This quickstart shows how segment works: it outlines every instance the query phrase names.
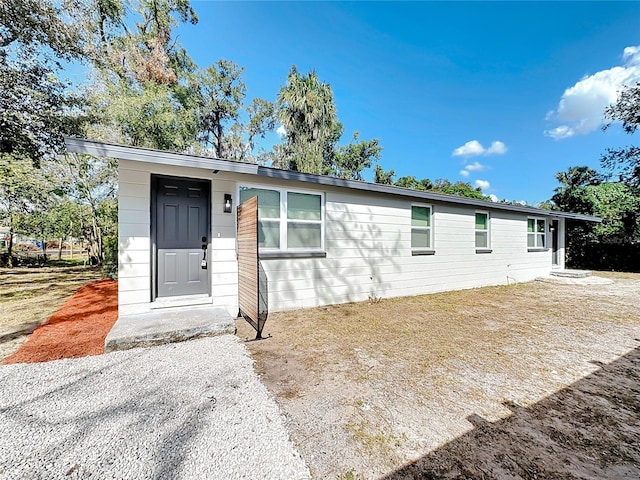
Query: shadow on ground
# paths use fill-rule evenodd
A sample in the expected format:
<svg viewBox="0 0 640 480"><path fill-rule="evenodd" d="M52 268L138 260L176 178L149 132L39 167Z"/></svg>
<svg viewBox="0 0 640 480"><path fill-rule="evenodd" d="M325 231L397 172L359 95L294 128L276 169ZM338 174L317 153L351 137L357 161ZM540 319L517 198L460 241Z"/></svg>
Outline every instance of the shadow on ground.
<svg viewBox="0 0 640 480"><path fill-rule="evenodd" d="M476 414L467 418L475 426L470 432L452 441L438 449L386 476L384 480L415 479L482 479L495 478L540 479L546 478L561 479L636 479L640 477L640 364L640 347L609 364L593 362L600 367L596 372L527 408L508 402L504 404L513 412L509 417L495 422L489 422Z"/></svg>

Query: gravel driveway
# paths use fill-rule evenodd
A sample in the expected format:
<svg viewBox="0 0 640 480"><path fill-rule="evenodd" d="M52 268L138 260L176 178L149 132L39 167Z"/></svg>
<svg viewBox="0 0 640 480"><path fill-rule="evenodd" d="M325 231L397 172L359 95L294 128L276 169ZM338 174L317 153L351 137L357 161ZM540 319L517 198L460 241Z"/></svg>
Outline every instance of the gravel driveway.
<svg viewBox="0 0 640 480"><path fill-rule="evenodd" d="M98 356L36 364L0 365L0 479L27 478L121 478L170 479L218 478L309 479L308 469L290 441L277 406L254 372L245 346L234 336L228 335L144 349L137 349Z"/></svg>

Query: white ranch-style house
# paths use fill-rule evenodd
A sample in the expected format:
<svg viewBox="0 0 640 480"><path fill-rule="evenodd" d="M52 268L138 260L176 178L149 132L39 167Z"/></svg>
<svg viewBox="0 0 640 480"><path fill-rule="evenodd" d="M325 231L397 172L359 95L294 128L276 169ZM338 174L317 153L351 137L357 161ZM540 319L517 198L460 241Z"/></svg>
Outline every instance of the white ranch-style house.
<svg viewBox="0 0 640 480"><path fill-rule="evenodd" d="M276 169L258 165L68 138L67 151L119 159L119 316L148 312L160 303L183 306L207 304L225 309L231 316L238 314L239 298L236 205L258 196L259 261L268 282L268 304L270 312L379 298L416 295L450 290L529 281L564 267L565 220L600 221L596 217L486 201Z"/></svg>

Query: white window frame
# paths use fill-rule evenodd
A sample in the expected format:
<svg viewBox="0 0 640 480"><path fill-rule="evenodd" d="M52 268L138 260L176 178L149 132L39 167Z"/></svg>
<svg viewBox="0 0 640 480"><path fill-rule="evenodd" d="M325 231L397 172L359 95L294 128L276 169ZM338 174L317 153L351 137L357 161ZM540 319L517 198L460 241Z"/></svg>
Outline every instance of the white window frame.
<svg viewBox="0 0 640 480"><path fill-rule="evenodd" d="M242 188L252 188L279 192L280 196L280 215L279 219L270 219L273 221L279 221L280 244L279 248L273 247L259 247L260 252L324 252L325 240L325 193L321 192L309 190L291 189L267 185L243 183L238 185L236 195L240 204L240 192ZM288 201L288 193L295 193L320 196L320 220L288 219L287 215ZM297 223L320 224L320 247L308 247L288 248L288 223ZM269 219L264 220L269 222Z"/></svg>
<svg viewBox="0 0 640 480"><path fill-rule="evenodd" d="M489 211L483 211L479 210L474 212L474 239L475 247L477 252L491 252L491 216ZM477 228L475 221L477 213L478 214L486 215L486 230L482 230ZM486 233L487 240L486 242L486 246L478 246L475 236L476 232L482 232Z"/></svg>
<svg viewBox="0 0 640 480"><path fill-rule="evenodd" d="M429 245L428 247L414 247L411 243L411 249L412 253L417 254L424 253L429 254L435 252L434 237L434 213L433 206L429 204L412 203L410 207L410 213L409 217L410 227L410 237L413 237L413 230L416 229L428 231ZM429 208L429 227L412 226L412 215L413 207Z"/></svg>
<svg viewBox="0 0 640 480"><path fill-rule="evenodd" d="M548 231L547 232L548 226L547 219L543 217L528 217L526 226L527 238L527 246L528 250L532 251L537 250L548 250L548 237L547 239ZM544 232L537 232L537 225L539 221L544 222ZM528 225L530 220L534 220L534 231L529 233L528 229ZM534 239L534 245L529 247L529 240L531 234ZM541 235L543 239L543 245L539 245L538 239Z"/></svg>

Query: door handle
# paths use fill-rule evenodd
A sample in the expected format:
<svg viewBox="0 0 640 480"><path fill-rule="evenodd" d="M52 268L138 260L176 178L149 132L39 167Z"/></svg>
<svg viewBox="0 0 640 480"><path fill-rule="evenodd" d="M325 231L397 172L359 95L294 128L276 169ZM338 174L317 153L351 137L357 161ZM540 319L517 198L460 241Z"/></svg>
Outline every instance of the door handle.
<svg viewBox="0 0 640 480"><path fill-rule="evenodd" d="M203 258L201 262L201 268L206 270L207 268L207 261L206 259L207 247L206 245L202 245L203 254Z"/></svg>

